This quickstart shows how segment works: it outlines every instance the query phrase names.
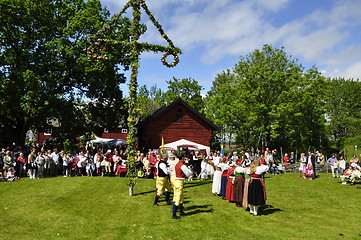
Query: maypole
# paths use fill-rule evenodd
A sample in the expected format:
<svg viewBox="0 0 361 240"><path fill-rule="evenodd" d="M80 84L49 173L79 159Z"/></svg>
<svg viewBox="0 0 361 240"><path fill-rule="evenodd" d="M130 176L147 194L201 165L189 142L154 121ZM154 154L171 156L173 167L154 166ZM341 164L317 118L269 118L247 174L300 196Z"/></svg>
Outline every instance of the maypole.
<svg viewBox="0 0 361 240"><path fill-rule="evenodd" d="M180 54L181 50L175 46L165 33L161 25L157 21L153 15L149 10L145 0L129 0L122 10L122 11L112 17L112 19L100 30L93 36L89 38L93 46L116 45L126 46L130 51L130 56L131 60L130 65L131 72L129 84L128 112L129 112L128 121L128 133L127 142L128 146L127 150L128 154L127 163L128 170L126 175L129 179L129 195L133 196L134 187L136 183L137 170L135 165L135 161L137 149L137 125L139 117L139 109L137 105L138 73L138 69L140 68L139 59L140 54L145 51L160 52L164 52L163 56L161 60L163 64L168 67L173 67L177 65L179 61L178 54ZM130 41L119 41L112 39L103 38L104 34L114 26L121 16L128 8L133 8L133 14L130 29L131 37ZM162 38L163 38L168 42L168 46L164 46L147 43L140 43L139 41L142 29L141 22L141 10L143 9L157 29ZM94 60L94 56L98 60L106 60L107 56L100 54L94 54L91 52L87 55ZM167 62L166 59L170 54L174 58L172 63ZM94 47L89 50L93 51ZM106 49L106 46L101 49Z"/></svg>

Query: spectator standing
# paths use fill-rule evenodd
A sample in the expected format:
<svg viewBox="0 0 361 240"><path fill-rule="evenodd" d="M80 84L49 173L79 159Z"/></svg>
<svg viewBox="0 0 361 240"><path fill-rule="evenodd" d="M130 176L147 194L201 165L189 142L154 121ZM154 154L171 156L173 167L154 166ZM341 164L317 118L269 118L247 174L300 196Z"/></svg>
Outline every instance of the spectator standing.
<svg viewBox="0 0 361 240"><path fill-rule="evenodd" d="M51 177L51 164L52 166L51 161L52 163L51 154L52 153L51 150L47 150L45 153L44 158L45 158L44 173L45 177Z"/></svg>
<svg viewBox="0 0 361 240"><path fill-rule="evenodd" d="M68 172L69 167L69 163L71 156L70 152L69 154L68 152L63 158L63 167L62 165L63 170L62 173L63 177L68 177L69 175L69 170Z"/></svg>
<svg viewBox="0 0 361 240"><path fill-rule="evenodd" d="M37 168L38 179L43 178L44 178L44 173L45 159L44 154L43 152L39 152L38 156L36 157L35 161Z"/></svg>
<svg viewBox="0 0 361 240"><path fill-rule="evenodd" d="M350 164L354 163L358 165L359 165L359 159L358 159L356 154L354 154L352 158L350 160ZM361 157L361 154L360 155Z"/></svg>
<svg viewBox="0 0 361 240"><path fill-rule="evenodd" d="M5 172L7 173L9 170L10 169L11 169L13 173L14 171L14 165L15 161L14 159L11 151L7 151L5 156L3 157L4 165Z"/></svg>
<svg viewBox="0 0 361 240"><path fill-rule="evenodd" d="M26 167L27 161L23 153L21 152L19 155L18 159L17 157L17 161L16 168L17 166L16 173L15 171L17 177L23 177L24 173L26 173Z"/></svg>
<svg viewBox="0 0 361 240"><path fill-rule="evenodd" d="M36 171L36 165L35 161L36 157L36 151L34 147L31 151L31 152L28 157L28 162L27 166L29 178L31 179L35 179Z"/></svg>
<svg viewBox="0 0 361 240"><path fill-rule="evenodd" d="M346 163L345 159L341 156L338 162L340 175L343 174L346 169Z"/></svg>
<svg viewBox="0 0 361 240"><path fill-rule="evenodd" d="M2 174L2 178L5 179L6 177L4 169L4 161L3 159L6 154L5 150L6 151L5 147L4 149L3 147L2 150L0 153L0 173Z"/></svg>
<svg viewBox="0 0 361 240"><path fill-rule="evenodd" d="M296 162L296 158L294 152L291 152L290 157L290 164L295 164Z"/></svg>
<svg viewBox="0 0 361 240"><path fill-rule="evenodd" d="M51 176L55 177L56 175L57 177L58 171L58 167L60 155L59 156L58 149L56 148L54 148L53 152L51 154L51 160L52 158L51 165Z"/></svg>
<svg viewBox="0 0 361 240"><path fill-rule="evenodd" d="M336 154L332 154L332 155L327 161L327 162L330 166L331 168L332 176L333 178L337 177L337 178L339 177L338 166L338 161L335 155Z"/></svg>

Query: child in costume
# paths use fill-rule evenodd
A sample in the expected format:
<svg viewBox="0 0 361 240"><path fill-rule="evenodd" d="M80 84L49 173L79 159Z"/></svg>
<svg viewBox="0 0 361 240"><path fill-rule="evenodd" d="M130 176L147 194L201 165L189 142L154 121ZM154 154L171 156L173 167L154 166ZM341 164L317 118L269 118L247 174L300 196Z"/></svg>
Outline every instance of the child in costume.
<svg viewBox="0 0 361 240"><path fill-rule="evenodd" d="M308 164L307 169L307 175L308 173L309 180L313 180L313 169L312 164Z"/></svg>

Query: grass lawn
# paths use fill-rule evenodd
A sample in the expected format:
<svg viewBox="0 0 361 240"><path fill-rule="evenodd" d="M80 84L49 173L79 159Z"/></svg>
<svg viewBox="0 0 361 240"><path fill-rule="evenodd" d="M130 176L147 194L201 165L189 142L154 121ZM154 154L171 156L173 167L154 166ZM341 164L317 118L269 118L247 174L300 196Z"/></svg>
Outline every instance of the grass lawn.
<svg viewBox="0 0 361 240"><path fill-rule="evenodd" d="M197 181L187 182L185 190L185 211L189 214L178 220L171 219L170 206L166 206L163 200L158 207L152 205L155 193L155 180L140 179L135 189L135 197L128 196L127 179L110 177L84 177L36 179L23 179L12 182L0 182L0 239L130 239L207 239L361 239L361 224L360 205L361 189L348 185L341 185L338 179L331 178L331 174L319 174L320 177L313 181L305 180L292 173L275 176L267 175L266 182L268 200L261 216L252 216L244 209L212 195L210 181L201 182Z"/></svg>

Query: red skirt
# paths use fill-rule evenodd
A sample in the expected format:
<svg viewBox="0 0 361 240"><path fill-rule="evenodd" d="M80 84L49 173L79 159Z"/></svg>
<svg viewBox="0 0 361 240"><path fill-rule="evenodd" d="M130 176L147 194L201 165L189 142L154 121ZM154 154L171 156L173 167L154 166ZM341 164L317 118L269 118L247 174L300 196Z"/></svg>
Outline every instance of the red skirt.
<svg viewBox="0 0 361 240"><path fill-rule="evenodd" d="M225 199L229 201L234 201L234 187L233 182L234 178L229 178L227 179L227 183L226 192Z"/></svg>

